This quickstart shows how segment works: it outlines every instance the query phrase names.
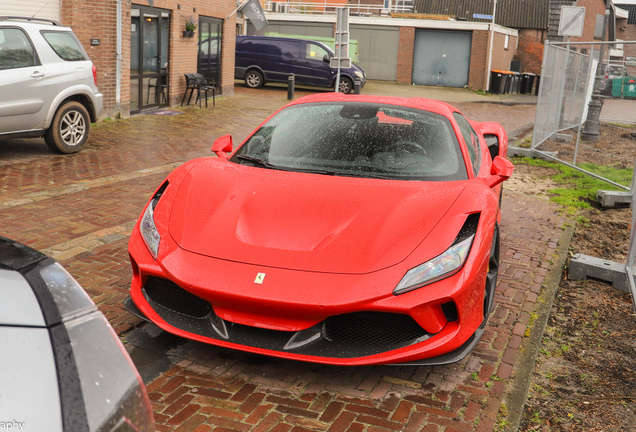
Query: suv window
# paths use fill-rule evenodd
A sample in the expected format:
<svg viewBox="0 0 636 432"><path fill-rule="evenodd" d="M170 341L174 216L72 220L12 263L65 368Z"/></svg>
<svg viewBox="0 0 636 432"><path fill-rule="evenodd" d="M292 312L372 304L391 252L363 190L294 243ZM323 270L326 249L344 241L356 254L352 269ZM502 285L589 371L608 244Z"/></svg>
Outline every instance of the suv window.
<svg viewBox="0 0 636 432"><path fill-rule="evenodd" d="M13 28L4 28L0 30L0 70L10 69L33 66L36 64L35 59L35 52L28 38L25 33L19 29Z"/></svg>
<svg viewBox="0 0 636 432"><path fill-rule="evenodd" d="M328 57L328 52L322 47L318 45L310 43L307 43L306 48L306 59L310 60L314 60L323 61L324 56L327 55Z"/></svg>
<svg viewBox="0 0 636 432"><path fill-rule="evenodd" d="M458 124L467 147L473 169L475 175L477 175L479 170L481 153L478 136L466 119L459 113L455 112L453 115Z"/></svg>
<svg viewBox="0 0 636 432"><path fill-rule="evenodd" d="M64 32L42 31L42 35L47 42L60 58L66 61L83 61L88 59L81 45L73 33Z"/></svg>

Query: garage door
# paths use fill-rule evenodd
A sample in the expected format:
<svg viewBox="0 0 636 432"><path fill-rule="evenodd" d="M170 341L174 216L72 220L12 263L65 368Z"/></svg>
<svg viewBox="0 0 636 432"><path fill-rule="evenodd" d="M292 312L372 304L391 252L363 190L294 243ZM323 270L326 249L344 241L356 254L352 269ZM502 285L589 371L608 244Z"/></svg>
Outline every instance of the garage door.
<svg viewBox="0 0 636 432"><path fill-rule="evenodd" d="M334 38L334 27L333 23L315 23L303 22L269 21L269 25L257 32L251 23L248 22L247 31L247 35L257 35L262 36L266 33L272 32L287 35L299 35L306 36L327 37Z"/></svg>
<svg viewBox="0 0 636 432"><path fill-rule="evenodd" d="M59 0L22 0L10 2L12 4L0 4L0 16L10 16L31 17L47 19L60 20L59 7ZM1 3L10 3L8 2L0 2Z"/></svg>
<svg viewBox="0 0 636 432"><path fill-rule="evenodd" d="M367 79L395 81L397 76L398 53L399 39L399 27L394 27L359 25L350 25L350 38L358 41L359 66L365 71Z"/></svg>
<svg viewBox="0 0 636 432"><path fill-rule="evenodd" d="M417 29L415 35L412 81L414 84L451 87L463 87L468 84L472 37L472 32L429 30Z"/></svg>

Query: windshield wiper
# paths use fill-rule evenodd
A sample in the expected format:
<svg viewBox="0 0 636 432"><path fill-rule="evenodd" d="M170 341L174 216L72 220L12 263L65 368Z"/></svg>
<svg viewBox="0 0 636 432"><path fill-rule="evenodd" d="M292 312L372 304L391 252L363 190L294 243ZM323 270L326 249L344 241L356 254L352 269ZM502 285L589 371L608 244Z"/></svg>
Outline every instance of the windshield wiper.
<svg viewBox="0 0 636 432"><path fill-rule="evenodd" d="M342 171L337 173L337 175L346 176L368 178L387 179L394 180L397 178L389 175L385 175L368 171Z"/></svg>
<svg viewBox="0 0 636 432"><path fill-rule="evenodd" d="M324 170L316 169L307 169L292 167L283 167L272 164L261 159L256 158L251 156L243 155L237 155L238 159L245 160L266 168L285 171L300 172L319 174L326 175L333 175L336 173L333 171Z"/></svg>
<svg viewBox="0 0 636 432"><path fill-rule="evenodd" d="M307 168L309 169L299 168L290 168L287 170L291 171L295 171L300 172L317 174L328 175L335 175L336 173L335 171L323 170L319 169L315 169Z"/></svg>
<svg viewBox="0 0 636 432"><path fill-rule="evenodd" d="M243 160L245 160L256 164L269 169L280 169L280 168L263 160L251 156L243 155L237 155L238 159Z"/></svg>

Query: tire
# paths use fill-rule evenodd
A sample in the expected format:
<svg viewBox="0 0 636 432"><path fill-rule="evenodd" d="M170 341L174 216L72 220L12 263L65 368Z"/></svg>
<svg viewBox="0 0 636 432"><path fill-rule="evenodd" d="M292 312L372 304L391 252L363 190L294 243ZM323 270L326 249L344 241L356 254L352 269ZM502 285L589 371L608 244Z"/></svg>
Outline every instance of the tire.
<svg viewBox="0 0 636 432"><path fill-rule="evenodd" d="M78 102L73 101L69 101L60 106L56 112L50 125L44 136L45 141L47 145L52 151L64 154L71 154L80 151L88 139L90 132L90 118L88 112L84 106Z"/></svg>
<svg viewBox="0 0 636 432"><path fill-rule="evenodd" d="M347 77L341 76L339 86L339 92L344 94L348 94L352 92L353 90L353 83L351 79Z"/></svg>
<svg viewBox="0 0 636 432"><path fill-rule="evenodd" d="M500 251L500 242L498 226L495 226L489 259L484 298L484 318L481 326L485 325L492 310L494 301L493 301L497 283L499 267Z"/></svg>
<svg viewBox="0 0 636 432"><path fill-rule="evenodd" d="M249 70L245 76L245 82L248 88L258 88L262 87L264 83L264 79L262 74L257 70Z"/></svg>

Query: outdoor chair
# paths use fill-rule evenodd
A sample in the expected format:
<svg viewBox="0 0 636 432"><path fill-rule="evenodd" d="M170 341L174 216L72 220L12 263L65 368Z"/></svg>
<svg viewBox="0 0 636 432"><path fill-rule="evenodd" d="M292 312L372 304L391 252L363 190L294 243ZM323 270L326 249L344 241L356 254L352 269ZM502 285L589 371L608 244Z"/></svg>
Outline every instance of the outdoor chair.
<svg viewBox="0 0 636 432"><path fill-rule="evenodd" d="M168 104L166 92L167 87L166 76L161 76L159 80L157 77L150 78L148 82L148 91L146 104L148 104L151 91L151 88L155 88L155 94L158 90L160 93L160 99L163 103Z"/></svg>
<svg viewBox="0 0 636 432"><path fill-rule="evenodd" d="M187 83L185 92L182 101L182 106L189 89L190 93L189 95L187 105L189 105L193 94L196 89L197 95L195 101L195 105L198 100L200 108L201 106L201 94L204 93L206 105L206 109L208 106L208 91L212 91L213 100L213 104L215 107L215 90L214 81L210 84L205 78L202 74L196 73L191 74L185 74Z"/></svg>
<svg viewBox="0 0 636 432"><path fill-rule="evenodd" d="M189 90L190 92L190 96L188 99L188 106L190 103L190 101L193 93L195 89L196 91L196 84L197 82L193 75L194 74L186 73L183 75L185 76L186 84L186 88L182 99L181 106L183 106L186 97L188 93Z"/></svg>

